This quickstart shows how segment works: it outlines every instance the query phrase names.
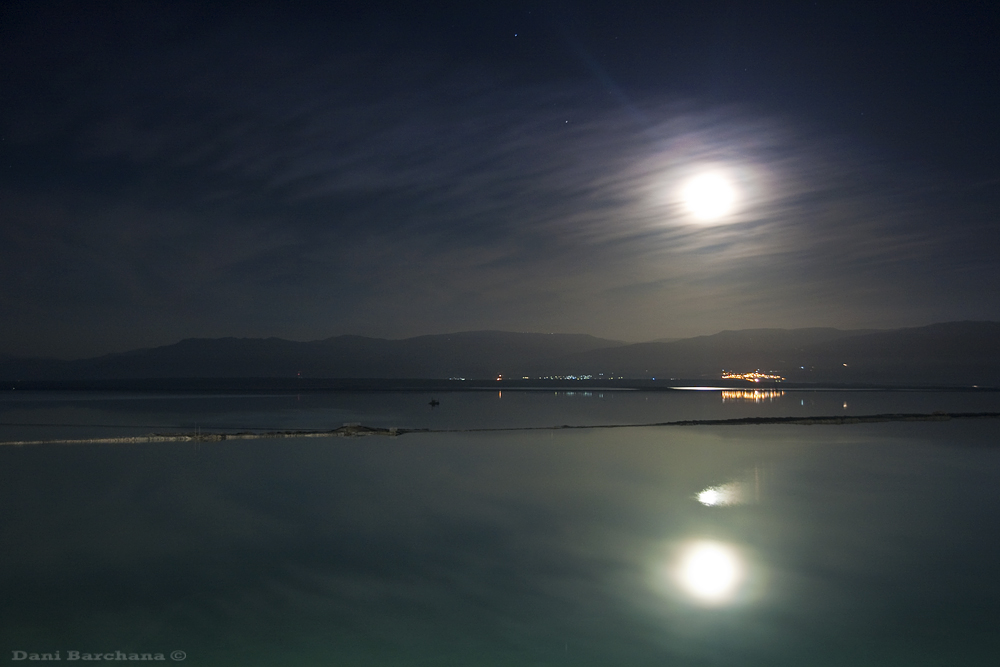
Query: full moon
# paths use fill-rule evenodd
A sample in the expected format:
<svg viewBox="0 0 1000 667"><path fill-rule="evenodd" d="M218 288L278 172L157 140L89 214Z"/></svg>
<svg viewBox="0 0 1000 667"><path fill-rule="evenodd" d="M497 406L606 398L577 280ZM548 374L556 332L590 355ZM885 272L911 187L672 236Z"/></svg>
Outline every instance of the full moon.
<svg viewBox="0 0 1000 667"><path fill-rule="evenodd" d="M728 180L720 174L712 173L706 173L694 177L687 181L682 188L681 195L684 204L688 210L695 218L707 221L721 219L733 211L736 201L736 190Z"/></svg>

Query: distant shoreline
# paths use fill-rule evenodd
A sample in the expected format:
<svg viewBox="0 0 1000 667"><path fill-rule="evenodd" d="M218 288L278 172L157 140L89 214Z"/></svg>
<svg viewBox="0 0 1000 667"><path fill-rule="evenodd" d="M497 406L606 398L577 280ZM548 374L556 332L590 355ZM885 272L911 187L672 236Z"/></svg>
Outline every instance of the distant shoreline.
<svg viewBox="0 0 1000 667"><path fill-rule="evenodd" d="M59 439L0 442L0 446L25 446L51 444L71 445L94 444L140 444L174 442L219 442L233 440L280 439L295 438L333 438L383 436L395 437L409 433L431 434L601 429L683 426L812 425L847 425L892 422L942 422L960 419L1000 419L1000 412L961 413L933 412L929 413L890 413L850 416L768 417L751 417L716 420L686 420L666 422L621 424L467 428L447 429L416 429L369 427L354 422L332 430L296 430L222 433L218 432L172 433L81 439Z"/></svg>

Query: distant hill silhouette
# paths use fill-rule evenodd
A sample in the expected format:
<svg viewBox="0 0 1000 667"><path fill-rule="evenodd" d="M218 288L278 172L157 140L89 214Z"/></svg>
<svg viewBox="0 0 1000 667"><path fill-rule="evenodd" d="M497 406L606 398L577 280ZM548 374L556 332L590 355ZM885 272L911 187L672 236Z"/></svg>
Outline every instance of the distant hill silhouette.
<svg viewBox="0 0 1000 667"><path fill-rule="evenodd" d="M509 369L539 364L564 355L625 344L617 341L576 334L547 334L477 331L390 340L347 335L309 342L296 342L278 338L256 339L240 338L186 339L172 345L73 361L0 359L0 377L7 379L50 380L156 378L284 377L329 378L493 378Z"/></svg>
<svg viewBox="0 0 1000 667"><path fill-rule="evenodd" d="M779 373L790 381L830 383L925 384L1000 386L1000 322L954 322L906 329L848 331L829 328L740 330L672 341L630 344L578 334L540 334L485 331L423 336L398 341L347 335L303 343L281 339L187 339L172 345L73 361L0 357L0 377L4 380L93 380L187 378L296 378L448 378L489 379L501 374L506 378L592 375L593 377L719 379L723 370L745 372L757 369Z"/></svg>

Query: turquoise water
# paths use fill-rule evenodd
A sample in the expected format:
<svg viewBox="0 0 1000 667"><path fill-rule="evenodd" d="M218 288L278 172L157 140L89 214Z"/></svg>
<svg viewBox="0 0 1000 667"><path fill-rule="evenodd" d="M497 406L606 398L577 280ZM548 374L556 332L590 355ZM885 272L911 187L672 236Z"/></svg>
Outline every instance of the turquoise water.
<svg viewBox="0 0 1000 667"><path fill-rule="evenodd" d="M0 447L0 657L9 661L16 652L161 652L184 651L190 665L985 665L1000 658L1000 534L997 420L831 426L684 427L487 433L409 434L396 438L234 441L214 443ZM352 421L389 426L453 427L637 422L764 415L998 410L997 394L903 394L821 393L723 401L719 394L574 393L441 394L433 410L423 394L240 396L36 394L0 398L0 422L47 426L3 426L0 439L135 432L150 426L312 428Z"/></svg>

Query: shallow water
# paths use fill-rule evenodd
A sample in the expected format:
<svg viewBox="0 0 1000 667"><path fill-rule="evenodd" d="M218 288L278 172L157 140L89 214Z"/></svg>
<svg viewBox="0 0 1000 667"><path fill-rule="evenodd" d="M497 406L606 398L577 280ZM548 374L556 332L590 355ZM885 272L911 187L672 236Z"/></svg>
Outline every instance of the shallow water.
<svg viewBox="0 0 1000 667"><path fill-rule="evenodd" d="M900 412L1000 412L1000 392L826 391L629 391L613 390L504 391L436 392L322 392L295 394L234 394L62 392L0 391L0 441L79 438L194 430L227 431L246 429L330 429L352 422L381 427L448 429L613 424L645 424L694 419L724 419L754 416L802 416L855 415ZM440 404L431 408L432 399Z"/></svg>
<svg viewBox="0 0 1000 667"><path fill-rule="evenodd" d="M164 652L184 650L191 665L987 665L1000 658L1000 573L998 424L997 420L834 426L685 427L493 433L409 434L396 438L107 445L0 447L0 647L8 661L14 651ZM997 411L997 394L786 394L771 402L729 401L708 393L579 395L506 392L442 395L433 411L422 394L335 394L263 397L42 394L0 400L0 422L101 425L3 427L0 438L141 431L144 426L314 428L354 421L375 425L448 427L613 423L761 415L955 411Z"/></svg>

